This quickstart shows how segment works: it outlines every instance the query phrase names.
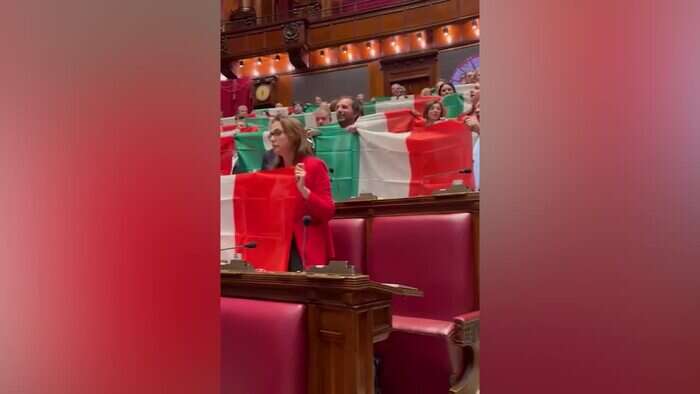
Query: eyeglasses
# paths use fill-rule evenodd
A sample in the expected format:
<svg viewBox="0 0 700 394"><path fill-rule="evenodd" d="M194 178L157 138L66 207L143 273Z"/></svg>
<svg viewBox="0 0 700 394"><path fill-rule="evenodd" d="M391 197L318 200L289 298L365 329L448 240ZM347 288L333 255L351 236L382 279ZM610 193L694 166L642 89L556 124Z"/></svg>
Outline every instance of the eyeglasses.
<svg viewBox="0 0 700 394"><path fill-rule="evenodd" d="M271 130L268 135L268 139L270 139L273 137L277 137L281 136L282 132L282 130L278 129L274 129L276 130Z"/></svg>

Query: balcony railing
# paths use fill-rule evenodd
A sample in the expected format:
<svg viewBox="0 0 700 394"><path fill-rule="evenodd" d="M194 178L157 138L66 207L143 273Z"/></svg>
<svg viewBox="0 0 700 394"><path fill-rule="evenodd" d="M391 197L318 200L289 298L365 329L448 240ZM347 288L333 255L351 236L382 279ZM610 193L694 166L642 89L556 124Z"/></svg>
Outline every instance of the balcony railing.
<svg viewBox="0 0 700 394"><path fill-rule="evenodd" d="M333 7L325 8L318 7L312 8L293 9L283 14L269 15L258 17L254 15L247 16L243 12L238 19L230 21L223 21L221 28L222 32L237 32L251 29L267 25L279 24L289 20L305 18L312 22L316 21L336 19L369 12L374 12L395 7L415 4L443 2L444 0L435 1L417 0L357 0L340 4Z"/></svg>

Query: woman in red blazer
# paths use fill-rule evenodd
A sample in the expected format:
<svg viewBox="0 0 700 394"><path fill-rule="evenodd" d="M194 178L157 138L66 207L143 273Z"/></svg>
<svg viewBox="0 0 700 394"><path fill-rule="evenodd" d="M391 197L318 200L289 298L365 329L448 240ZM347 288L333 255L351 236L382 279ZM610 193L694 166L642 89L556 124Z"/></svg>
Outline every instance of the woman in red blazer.
<svg viewBox="0 0 700 394"><path fill-rule="evenodd" d="M328 223L335 213L335 206L332 198L330 180L327 168L323 161L313 156L313 152L305 131L300 122L292 118L277 116L270 121L269 138L275 155L271 168L281 168L294 166L296 184L299 196L293 215L293 236L288 267L288 271L299 271L314 265L326 265L330 256L334 255L331 233Z"/></svg>

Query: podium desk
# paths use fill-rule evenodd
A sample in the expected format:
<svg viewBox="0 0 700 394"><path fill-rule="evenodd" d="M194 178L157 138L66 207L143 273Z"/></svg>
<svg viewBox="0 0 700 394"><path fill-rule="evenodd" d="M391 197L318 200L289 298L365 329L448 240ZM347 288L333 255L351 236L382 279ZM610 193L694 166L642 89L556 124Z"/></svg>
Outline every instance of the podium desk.
<svg viewBox="0 0 700 394"><path fill-rule="evenodd" d="M345 394L374 393L373 358L373 344L387 338L392 330L390 304L393 296L422 296L421 291L410 287L372 282L367 275L355 275L281 272L231 272L221 268L221 297L230 297L305 304L307 308L307 342L308 350L307 375L308 394Z"/></svg>

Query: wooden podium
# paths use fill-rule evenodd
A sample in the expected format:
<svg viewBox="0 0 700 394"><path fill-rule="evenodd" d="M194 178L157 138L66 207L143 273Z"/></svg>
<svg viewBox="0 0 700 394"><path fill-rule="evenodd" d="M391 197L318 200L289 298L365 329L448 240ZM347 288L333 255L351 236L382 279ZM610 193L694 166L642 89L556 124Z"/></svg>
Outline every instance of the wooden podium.
<svg viewBox="0 0 700 394"><path fill-rule="evenodd" d="M299 273L283 272L233 272L221 267L221 296L307 304L308 372L308 394L347 394L374 393L373 354L373 344L388 338L392 328L390 303L393 295L421 296L422 292L414 288L373 282L365 275L330 274L303 272Z"/></svg>

